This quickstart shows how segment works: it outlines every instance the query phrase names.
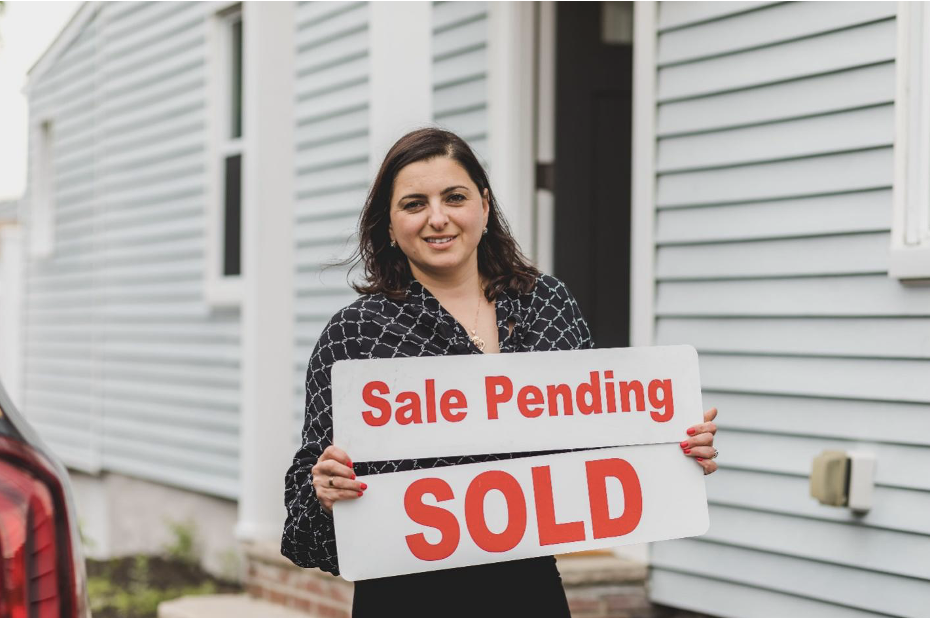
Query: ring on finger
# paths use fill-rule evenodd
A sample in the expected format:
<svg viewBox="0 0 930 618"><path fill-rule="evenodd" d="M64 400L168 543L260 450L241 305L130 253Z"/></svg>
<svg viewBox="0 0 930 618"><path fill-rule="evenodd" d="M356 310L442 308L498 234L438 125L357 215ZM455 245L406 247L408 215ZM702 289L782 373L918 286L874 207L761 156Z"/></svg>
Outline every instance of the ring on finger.
<svg viewBox="0 0 930 618"><path fill-rule="evenodd" d="M710 458L710 459L714 459L718 457L719 452L715 447L714 452L714 453Z"/></svg>

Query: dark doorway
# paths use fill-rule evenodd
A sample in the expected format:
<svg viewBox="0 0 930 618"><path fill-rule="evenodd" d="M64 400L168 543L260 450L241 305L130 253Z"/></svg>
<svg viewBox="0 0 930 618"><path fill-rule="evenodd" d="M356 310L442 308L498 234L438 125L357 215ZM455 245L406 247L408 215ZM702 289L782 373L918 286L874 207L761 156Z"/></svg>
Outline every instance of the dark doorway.
<svg viewBox="0 0 930 618"><path fill-rule="evenodd" d="M577 300L590 326L597 348L629 346L630 277L630 206L632 83L632 8L618 3L582 2L557 2L556 7L556 106L554 181L555 217L554 275L565 282Z"/></svg>

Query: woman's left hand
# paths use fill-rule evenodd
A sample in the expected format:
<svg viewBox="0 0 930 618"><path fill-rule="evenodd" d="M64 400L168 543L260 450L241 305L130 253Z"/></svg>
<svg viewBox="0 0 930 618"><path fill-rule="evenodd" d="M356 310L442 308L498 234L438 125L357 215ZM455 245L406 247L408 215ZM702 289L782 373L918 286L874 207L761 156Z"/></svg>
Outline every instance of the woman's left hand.
<svg viewBox="0 0 930 618"><path fill-rule="evenodd" d="M717 428L713 421L717 414L717 408L712 408L704 413L704 423L692 427L687 430L689 437L680 443L685 455L692 457L702 466L705 475L713 473L718 467L713 459L718 451L713 447L714 438Z"/></svg>

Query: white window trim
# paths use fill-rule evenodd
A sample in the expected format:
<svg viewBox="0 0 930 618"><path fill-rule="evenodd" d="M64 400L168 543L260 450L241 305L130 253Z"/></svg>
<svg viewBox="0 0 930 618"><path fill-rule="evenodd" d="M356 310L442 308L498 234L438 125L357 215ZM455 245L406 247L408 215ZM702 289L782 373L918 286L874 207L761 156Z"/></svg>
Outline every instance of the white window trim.
<svg viewBox="0 0 930 618"><path fill-rule="evenodd" d="M930 280L930 78L925 74L930 68L930 14L923 3L899 2L897 20L898 46L896 64L896 77L893 212L889 268L889 276L904 281Z"/></svg>
<svg viewBox="0 0 930 618"><path fill-rule="evenodd" d="M29 243L29 256L38 259L47 258L53 255L55 235L54 217L55 207L55 184L54 143L55 121L50 117L42 117L35 126L35 144L32 171L33 173L30 190Z"/></svg>
<svg viewBox="0 0 930 618"><path fill-rule="evenodd" d="M215 307L240 307L243 296L243 275L223 275L224 263L224 167L222 163L230 154L240 154L245 161L245 143L242 138L232 139L226 137L230 119L228 102L229 94L229 26L231 21L242 16L242 6L240 2L224 2L216 4L212 15L206 20L207 28L206 36L208 53L206 119L207 140L205 196L205 235L204 294L206 302ZM243 109L246 105L246 93L243 89ZM244 166L240 173L244 184ZM242 134L247 135L244 125Z"/></svg>

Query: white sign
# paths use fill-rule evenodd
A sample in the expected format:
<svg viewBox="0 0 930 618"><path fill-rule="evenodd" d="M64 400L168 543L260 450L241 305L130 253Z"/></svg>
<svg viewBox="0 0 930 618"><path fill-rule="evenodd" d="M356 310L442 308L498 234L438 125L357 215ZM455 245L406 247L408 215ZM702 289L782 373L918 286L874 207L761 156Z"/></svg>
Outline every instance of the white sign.
<svg viewBox="0 0 930 618"><path fill-rule="evenodd" d="M678 444L658 444L591 450L423 470L365 476L368 489L360 499L336 502L334 518L341 575L349 580L358 580L698 535L705 533L709 524L702 468L690 458L684 456Z"/></svg>
<svg viewBox="0 0 930 618"><path fill-rule="evenodd" d="M653 347L340 361L332 367L334 442L355 461L370 461L607 446L679 442L686 436L686 429L703 421L697 354L692 346Z"/></svg>

